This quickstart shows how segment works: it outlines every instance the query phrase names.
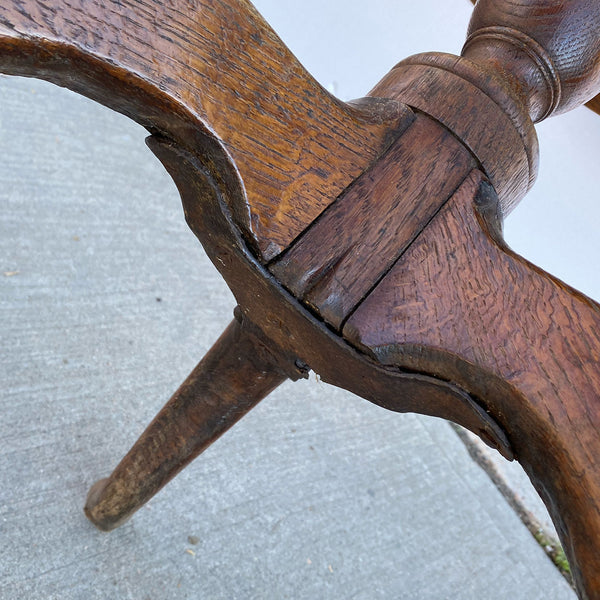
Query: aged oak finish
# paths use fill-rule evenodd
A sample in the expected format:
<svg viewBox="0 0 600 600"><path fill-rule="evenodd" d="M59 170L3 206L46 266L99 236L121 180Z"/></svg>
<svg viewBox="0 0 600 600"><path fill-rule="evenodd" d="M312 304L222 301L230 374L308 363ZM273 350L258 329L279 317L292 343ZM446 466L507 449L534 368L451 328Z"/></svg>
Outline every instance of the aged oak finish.
<svg viewBox="0 0 600 600"><path fill-rule="evenodd" d="M495 7L489 2L483 22L487 23L492 27L500 25L502 19L509 19L512 24L521 22L525 19L531 19L530 9L534 10L534 17L542 17L532 38L537 44L532 44L529 40L524 43L529 47L528 54L535 53L534 47L539 48L538 43L544 48L549 48L542 39L547 40L547 34L551 35L553 39L551 46L561 54L560 62L568 63L570 54L569 48L578 45L578 40L584 31L589 35L597 35L597 23L587 21L591 14L587 11L592 2L572 3L561 1L536 1L534 2L520 2L512 6L508 3L502 2ZM545 19L544 15L551 15L557 11L561 11L565 8L573 11L567 24L562 38L554 36L553 31L556 21ZM596 113L600 114L600 94L587 101L587 106ZM497 31L492 34L499 43L502 37L502 32ZM572 67L578 68L582 65L573 63ZM517 66L511 63L511 71ZM494 51L488 55L492 59ZM472 0L472 4L476 4L477 0ZM592 53L589 58L593 58ZM542 38L537 36L541 34Z"/></svg>
<svg viewBox="0 0 600 600"><path fill-rule="evenodd" d="M286 378L305 377L311 368L327 381L394 411L411 411L448 418L467 427L508 458L519 459L550 510L570 560L580 599L600 599L600 306L511 252L502 241L501 221L535 182L539 149L533 123L588 102L597 111L600 88L600 3L593 0L480 0L475 7L462 57L430 52L401 61L364 99L344 104L327 93L306 72L246 0L145 0L5 0L0 8L0 69L6 73L41 77L80 92L136 120L150 131L148 144L172 176L180 192L187 221L237 298L236 318L108 478L93 485L84 510L101 530L117 527L215 439Z"/></svg>

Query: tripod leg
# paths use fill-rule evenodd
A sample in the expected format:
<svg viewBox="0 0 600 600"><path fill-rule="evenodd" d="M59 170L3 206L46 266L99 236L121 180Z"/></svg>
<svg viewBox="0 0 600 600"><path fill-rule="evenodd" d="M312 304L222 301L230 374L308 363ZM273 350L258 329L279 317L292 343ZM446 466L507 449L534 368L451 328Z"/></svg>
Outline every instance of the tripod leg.
<svg viewBox="0 0 600 600"><path fill-rule="evenodd" d="M497 197L482 175L475 170L347 323L345 333L356 346L360 344L390 366L435 374L469 392L505 433L512 450L546 504L567 555L580 600L600 599L600 306L515 254L504 245L497 224Z"/></svg>
<svg viewBox="0 0 600 600"><path fill-rule="evenodd" d="M95 483L90 490L84 510L89 519L99 528L106 531L116 528L125 521L190 462L261 400L286 379L286 375L280 371L264 346L235 320L234 320L163 408L110 476Z"/></svg>

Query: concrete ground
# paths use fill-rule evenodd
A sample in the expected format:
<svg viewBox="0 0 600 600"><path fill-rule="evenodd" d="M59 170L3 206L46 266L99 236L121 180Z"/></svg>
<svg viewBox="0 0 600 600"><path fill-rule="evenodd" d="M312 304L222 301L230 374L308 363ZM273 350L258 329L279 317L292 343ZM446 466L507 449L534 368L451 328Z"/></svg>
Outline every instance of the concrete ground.
<svg viewBox="0 0 600 600"><path fill-rule="evenodd" d="M315 379L282 385L121 528L109 534L98 532L81 513L88 486L112 468L230 320L235 301L185 225L174 185L143 143L145 132L129 121L78 96L38 81L0 77L0 376L1 380L0 461L0 598L5 599L291 599L558 600L575 598L570 588L447 423L434 419L390 413Z"/></svg>

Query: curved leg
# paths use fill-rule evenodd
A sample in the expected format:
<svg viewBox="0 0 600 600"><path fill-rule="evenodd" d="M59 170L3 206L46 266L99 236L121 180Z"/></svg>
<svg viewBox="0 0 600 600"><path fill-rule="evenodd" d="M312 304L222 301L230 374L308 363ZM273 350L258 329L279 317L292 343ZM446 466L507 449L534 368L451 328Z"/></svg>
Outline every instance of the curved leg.
<svg viewBox="0 0 600 600"><path fill-rule="evenodd" d="M432 373L461 385L479 401L505 431L518 461L522 464L550 511L568 556L581 598L600 598L600 306L511 252L503 243L492 222L496 209L496 194L476 170L347 323L344 334L353 344L375 355L382 363Z"/></svg>
<svg viewBox="0 0 600 600"><path fill-rule="evenodd" d="M97 482L90 490L85 507L86 516L99 528L106 531L116 528L125 521L190 462L233 425L263 398L287 378L275 364L275 360L260 341L234 320L155 418L110 476Z"/></svg>
<svg viewBox="0 0 600 600"><path fill-rule="evenodd" d="M148 1L93 0L78 2L4 0L0 5L0 72L46 79L89 97L132 118L152 132L172 140L192 153L206 147L208 138L220 151L218 171L225 167L234 173L228 203L236 222L263 261L277 255L361 173L378 157L410 120L410 112L396 100L373 100L351 105L336 100L312 78L247 0Z"/></svg>

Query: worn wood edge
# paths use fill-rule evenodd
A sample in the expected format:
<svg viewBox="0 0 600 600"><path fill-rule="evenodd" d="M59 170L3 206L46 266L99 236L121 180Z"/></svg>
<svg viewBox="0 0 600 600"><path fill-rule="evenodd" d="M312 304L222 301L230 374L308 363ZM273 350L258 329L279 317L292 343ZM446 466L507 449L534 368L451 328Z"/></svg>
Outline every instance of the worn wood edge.
<svg viewBox="0 0 600 600"><path fill-rule="evenodd" d="M266 262L283 250L346 186L380 156L413 118L409 109L393 99L345 103L326 91L304 68L248 0L200 0L193 20L182 18L181 23L199 43L185 42L180 48L168 33L171 23L161 20L178 5L165 7L155 0L146 4L139 0L124 4L114 0L92 5L89 12L77 5L40 7L33 4L32 16L21 9L18 0L9 0L0 10L0 71L10 74L42 78L89 97L133 119L153 133L161 133L189 147L196 127L219 142L233 167L238 170L242 194L232 194L231 212L257 256ZM139 26L148 25L157 39L155 55L144 37L121 38L115 24L120 18ZM218 35L218 28L233 24L246 36L244 47ZM224 53L225 71L219 81L206 77L215 70L215 56ZM236 90L235 77L249 68L255 84ZM105 36L93 36L88 19L104 31ZM189 115L184 124L173 116L183 112ZM285 170L273 167L286 155ZM193 62L212 66L198 70L192 66ZM304 129L305 146L296 140ZM199 51L181 55L188 46ZM266 144L273 131L279 132ZM232 23L232 14L241 22Z"/></svg>
<svg viewBox="0 0 600 600"><path fill-rule="evenodd" d="M218 185L210 184L211 193L216 194L215 201L207 202L201 198L208 188L201 180L212 177L198 158L167 140L157 138L150 141L151 148L173 178L181 194L187 221L236 297L241 313L261 330L264 336L296 359L303 369L311 369L318 373L323 381L350 391L372 402L395 412L417 412L454 421L480 436L482 431L485 442L500 450L508 459L512 458L512 452L501 429L482 412L476 402L458 386L438 378L433 374L409 372L383 366L349 345L300 304L254 256L246 246L236 227L232 225L225 203L219 197ZM205 243L209 236L211 244Z"/></svg>
<svg viewBox="0 0 600 600"><path fill-rule="evenodd" d="M598 546L600 523L598 500L591 491L594 487L594 475L580 462L583 457L580 449L572 449L568 442L575 434L566 434L555 426L552 416L545 412L544 407L533 402L514 384L484 365L478 364L458 353L441 347L407 342L375 344L362 336L358 322L371 323L367 315L362 313L357 320L348 322L343 333L350 342L382 363L399 368L431 373L459 385L479 401L507 433L517 460L521 463L550 512L571 566L579 597L585 600L595 599L600 591L600 552ZM594 313L600 328L600 305L515 253L504 242L497 218L496 200L491 185L484 180L480 183L492 191L483 193L483 201L473 203L473 210L483 234L502 253L560 290L574 301L590 308ZM542 466L544 456L557 457L555 461L549 460Z"/></svg>
<svg viewBox="0 0 600 600"><path fill-rule="evenodd" d="M175 140L182 147L194 153L203 148L207 157L210 153L215 176L219 168L226 171L218 180L227 180L230 187L226 195L229 201L236 195L240 201L245 201L245 191L234 162L223 145L207 124L200 119L177 99L164 92L160 87L140 75L73 45L36 37L18 39L0 34L0 70L3 74L41 79L84 96L128 117L146 129L149 133Z"/></svg>
<svg viewBox="0 0 600 600"><path fill-rule="evenodd" d="M523 497L521 485L515 481L515 476L505 469L501 461L490 452L472 433L457 425L451 424L453 429L464 444L469 454L473 459L487 474L496 487L526 527L539 545L561 573L571 588L575 590L573 579L565 554L555 529L542 515L541 510L530 506L531 499L527 500Z"/></svg>
<svg viewBox="0 0 600 600"><path fill-rule="evenodd" d="M370 349L376 359L391 366L429 373L434 372L438 378L447 379L464 390L501 428L513 453L513 458L522 464L524 443L529 446L529 453L540 456L549 454L562 455L569 449L556 441L556 433L543 418L524 412L521 407L527 406L527 398L517 389L491 371L469 362L459 355L428 346L404 344L400 346L388 345ZM594 552L594 545L585 519L581 520L574 535L572 526L565 526L565 513L573 513L573 506L580 506L591 497L583 486L575 488L570 496L565 486L560 498L546 486L544 479L552 477L546 470L533 469L530 465L524 464L525 470L535 488L547 507L557 530L562 545L567 555L579 599L590 600L598 597L586 581L585 571L588 577L594 574L593 567L584 567L578 557L583 547L589 552ZM508 433L509 425L507 411L502 408L508 405L520 408L515 412L513 421L518 422L522 432L518 435ZM535 437L543 439L545 443L533 443L531 432L535 432ZM482 434L477 433L484 443L491 445ZM520 437L521 443L515 443Z"/></svg>
<svg viewBox="0 0 600 600"><path fill-rule="evenodd" d="M83 95L131 118L150 131L161 146L171 145L193 159L193 169L213 181L219 190L219 202L208 209L206 222L200 222L187 210L186 219L196 234L200 231L204 247L237 296L245 300L245 308L252 321L259 323L269 337L274 337L257 303L260 294L240 278L240 263L249 266L257 288L263 283L272 296L286 295L275 279L257 263L255 253L232 216L232 203L244 200L244 186L234 163L223 146L205 123L153 83L137 74L77 46L34 36L17 38L0 33L0 69L7 74L40 78ZM327 339L326 347L335 346L339 354L353 354L352 361L361 365L362 370L373 368L395 385L408 385L420 390L409 400L401 398L382 401L373 393L365 379L356 378L348 383L333 369L325 352L314 364L314 368L333 384L351 390L372 401L398 412L412 411L452 419L476 433L481 427L480 418L458 390L448 388L445 383L423 375L389 372L373 363L365 362L365 358L335 336L321 323L305 312L300 331L316 330L320 339ZM384 99L383 104L373 109L371 100L367 100L367 111L364 103L349 104L348 111L367 113L366 118L376 123L384 113L386 120L389 114L389 99ZM445 407L438 410L424 405L420 400L425 388L448 400ZM210 232L220 228L228 240L225 244L214 244ZM295 314L302 312L291 295L287 300L288 312ZM290 341L292 346L306 347L299 340L301 333ZM395 109L405 110L402 104L392 100Z"/></svg>
<svg viewBox="0 0 600 600"><path fill-rule="evenodd" d="M348 316L391 267L404 250L453 194L476 164L472 154L444 126L420 112L411 125L374 166L353 182L289 248L267 267L286 289L333 329L339 332ZM364 265L359 269L351 272L354 265ZM414 201L409 201L413 191L415 195Z"/></svg>

